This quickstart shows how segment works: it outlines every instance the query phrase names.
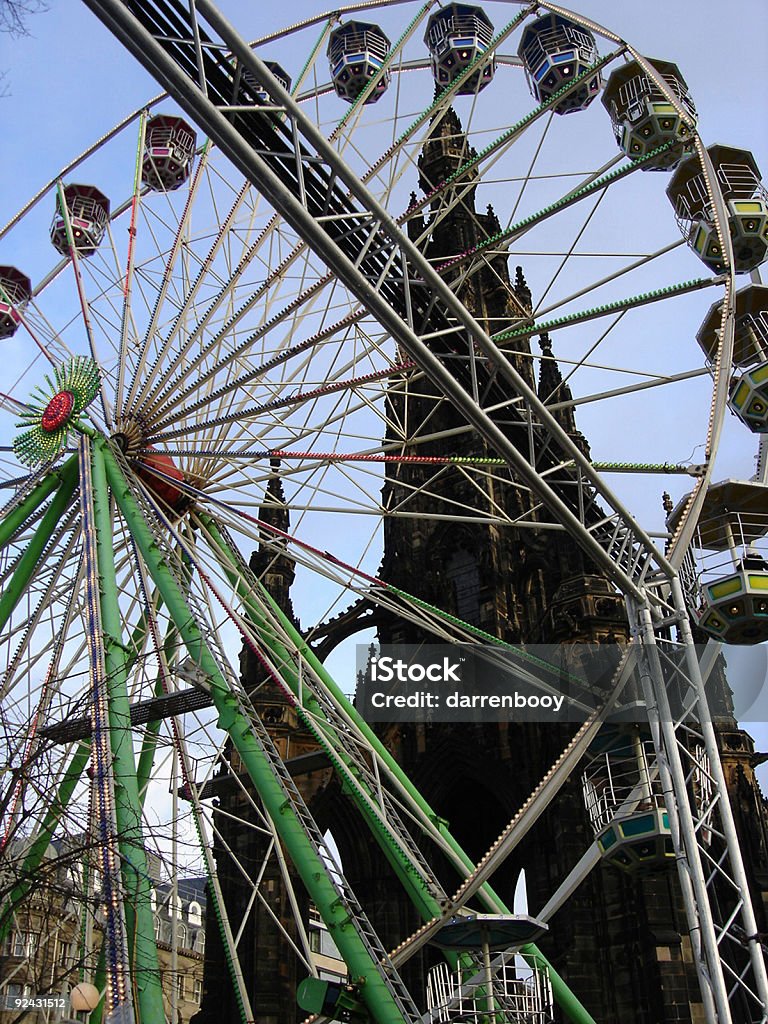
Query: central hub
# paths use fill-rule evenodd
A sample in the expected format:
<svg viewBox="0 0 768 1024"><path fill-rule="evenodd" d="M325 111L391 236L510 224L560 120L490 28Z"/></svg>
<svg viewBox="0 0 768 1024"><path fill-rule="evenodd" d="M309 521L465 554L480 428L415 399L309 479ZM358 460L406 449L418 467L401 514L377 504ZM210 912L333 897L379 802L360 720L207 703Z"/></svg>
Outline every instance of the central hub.
<svg viewBox="0 0 768 1024"><path fill-rule="evenodd" d="M67 424L75 406L75 397L72 391L64 390L53 396L43 412L40 422L41 429L47 433L54 433Z"/></svg>
<svg viewBox="0 0 768 1024"><path fill-rule="evenodd" d="M115 425L116 429L112 436L112 440L122 451L145 486L158 498L175 512L180 512L188 503L182 490L178 485L185 483L185 475L171 456L154 448L146 435L145 425L140 416L130 415L118 419Z"/></svg>
<svg viewBox="0 0 768 1024"><path fill-rule="evenodd" d="M183 473L176 465L171 456L159 451L149 450L141 456L136 468L138 475L154 494L174 510L179 511L184 496L182 491L174 482L183 483L185 478Z"/></svg>

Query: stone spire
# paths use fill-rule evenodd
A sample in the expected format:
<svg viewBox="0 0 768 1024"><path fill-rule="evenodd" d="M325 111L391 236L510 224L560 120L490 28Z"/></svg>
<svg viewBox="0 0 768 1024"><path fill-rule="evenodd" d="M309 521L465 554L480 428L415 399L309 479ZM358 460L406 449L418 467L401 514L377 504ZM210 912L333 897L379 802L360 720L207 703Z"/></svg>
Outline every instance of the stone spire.
<svg viewBox="0 0 768 1024"><path fill-rule="evenodd" d="M281 478L279 474L281 459L273 457L270 461L271 474L268 480L264 498L260 507L260 520L268 526L286 533L290 524L290 519ZM263 545L264 538L274 541L274 536L270 531L260 527L260 536Z"/></svg>
<svg viewBox="0 0 768 1024"><path fill-rule="evenodd" d="M484 225L489 235L494 235L501 231L501 227L500 222L492 204L488 204L486 210L484 221Z"/></svg>
<svg viewBox="0 0 768 1024"><path fill-rule="evenodd" d="M425 229L425 219L422 211L416 211L418 200L415 192L411 192L408 210L407 229L408 236L411 241L415 243L423 236Z"/></svg>
<svg viewBox="0 0 768 1024"><path fill-rule="evenodd" d="M542 354L540 365L538 388L538 396L543 403L550 405L572 401L572 392L563 378L558 364L553 354L552 345L549 334L545 332L540 336L539 341ZM590 457L589 443L577 428L572 404L562 408L553 410L554 417L561 426L571 437L586 457Z"/></svg>
<svg viewBox="0 0 768 1024"><path fill-rule="evenodd" d="M430 133L418 161L420 189L427 195L450 177L462 166L477 155L475 150L469 146L467 138L460 120L451 106L443 115L436 113L431 121ZM460 178L460 184L464 186L477 180L478 170L473 168ZM475 189L473 185L464 197L464 203L474 208Z"/></svg>
<svg viewBox="0 0 768 1024"><path fill-rule="evenodd" d="M282 610L293 619L293 610L289 590L295 578L295 566L287 554L287 540L272 532L288 533L290 526L290 516L279 470L281 463L279 458L270 458L271 470L259 512L261 524L259 528L259 547L251 557L251 568L260 578Z"/></svg>
<svg viewBox="0 0 768 1024"><path fill-rule="evenodd" d="M532 312L533 305L531 292L528 286L521 266L517 266L516 269L513 290L523 309L529 316Z"/></svg>

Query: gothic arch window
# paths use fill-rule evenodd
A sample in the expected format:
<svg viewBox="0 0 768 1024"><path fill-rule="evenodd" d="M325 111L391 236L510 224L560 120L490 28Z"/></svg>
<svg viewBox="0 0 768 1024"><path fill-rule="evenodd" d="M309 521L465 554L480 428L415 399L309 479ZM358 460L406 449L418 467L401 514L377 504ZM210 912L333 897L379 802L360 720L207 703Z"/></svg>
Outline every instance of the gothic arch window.
<svg viewBox="0 0 768 1024"><path fill-rule="evenodd" d="M202 923L202 909L200 903L196 901L189 902L188 911L189 924L200 926Z"/></svg>
<svg viewBox="0 0 768 1024"><path fill-rule="evenodd" d="M446 574L453 590L456 610L459 617L477 626L480 622L480 573L476 557L464 548L456 548L446 562Z"/></svg>

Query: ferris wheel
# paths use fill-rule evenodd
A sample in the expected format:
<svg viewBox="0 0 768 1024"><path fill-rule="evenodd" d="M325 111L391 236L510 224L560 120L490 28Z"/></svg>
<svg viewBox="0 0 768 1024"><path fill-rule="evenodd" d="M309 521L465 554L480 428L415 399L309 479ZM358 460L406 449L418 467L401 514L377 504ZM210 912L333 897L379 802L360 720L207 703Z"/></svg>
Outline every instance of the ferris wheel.
<svg viewBox="0 0 768 1024"><path fill-rule="evenodd" d="M365 3L326 13L247 46L212 4L86 2L167 91L62 170L1 232L0 343L16 371L4 375L1 635L4 742L2 935L23 915L44 860L84 858L87 929L102 931L101 956L72 975L104 991L103 1020L155 1022L166 1018L153 918L154 864L173 887L183 873L204 873L243 1023L255 1017L237 947L250 908L270 896L223 839L212 796L223 773L240 789L242 829L259 833L289 892L298 931L286 939L311 976L301 1004L322 1019L427 1020L524 1020L534 1002L543 1022L555 1001L574 1022L593 1019L535 945L547 922L517 918L488 885L494 871L569 776L582 772L608 709L592 714L485 859L476 867L348 699L354 679L336 679L319 658L350 606L399 617L439 643L494 644L469 618L403 590L380 570L388 523L399 520L451 522L466 530L566 530L627 606L646 688L648 753L635 756L626 791L606 788L611 751L591 760L583 786L600 854L623 870L643 869L643 856L677 861L707 1021L737 1021L736 1005L768 1021L766 971L689 621L717 640L752 644L766 639L766 459L753 480L718 480L716 458L724 430L761 434L767 425L768 297L757 270L768 252L768 199L751 153L699 139L695 103L676 63L644 57L611 31L554 4ZM425 924L388 951L342 873L290 770L292 729L324 753ZM293 883L297 875L334 938L351 983L339 992L318 978ZM453 969L430 978L428 1008L404 985L399 968L430 940L448 951ZM287 731L260 715L240 672L243 647L286 707ZM492 926L528 959L535 981L519 985L490 954ZM680 482L663 531L645 497L653 473ZM641 786L653 810L642 848L615 824L636 814ZM244 910L226 905L218 877L229 870L243 874L251 896ZM457 870L456 893L445 892L422 848L435 847ZM664 705L671 672L688 693L684 724ZM523 495L512 509L493 496L512 477ZM275 588L291 581L300 622ZM34 271L12 255L35 240ZM618 669L610 700L618 701L626 678ZM586 444L610 436L598 456Z"/></svg>

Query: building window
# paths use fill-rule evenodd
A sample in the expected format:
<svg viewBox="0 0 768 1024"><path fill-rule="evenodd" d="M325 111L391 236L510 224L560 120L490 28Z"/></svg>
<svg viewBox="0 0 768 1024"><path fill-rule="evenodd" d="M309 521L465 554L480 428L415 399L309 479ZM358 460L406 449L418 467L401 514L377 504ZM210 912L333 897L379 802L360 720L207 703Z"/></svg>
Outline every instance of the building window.
<svg viewBox="0 0 768 1024"><path fill-rule="evenodd" d="M205 946L205 932L201 929L197 934L195 938L194 947L196 951L201 953L204 952Z"/></svg>
<svg viewBox="0 0 768 1024"><path fill-rule="evenodd" d="M28 958L33 956L37 947L37 936L29 932L15 932L12 947L12 956Z"/></svg>
<svg viewBox="0 0 768 1024"><path fill-rule="evenodd" d="M181 918L182 916L182 903L181 898L177 896L169 895L168 902L168 915L171 917L175 916Z"/></svg>
<svg viewBox="0 0 768 1024"><path fill-rule="evenodd" d="M309 942L311 951L333 958L340 959L342 958L330 934L325 927L311 927L309 935Z"/></svg>
<svg viewBox="0 0 768 1024"><path fill-rule="evenodd" d="M202 980L196 977L192 979L192 1001L199 1005L202 1000Z"/></svg>
<svg viewBox="0 0 768 1024"><path fill-rule="evenodd" d="M188 939L186 926L182 924L178 924L176 931L176 940L178 948L188 948L187 945Z"/></svg>
<svg viewBox="0 0 768 1024"><path fill-rule="evenodd" d="M32 995L32 991L29 985L14 983L7 983L0 992L0 1008L4 1008L10 1010L19 1010L15 1000L23 998L28 998Z"/></svg>
<svg viewBox="0 0 768 1024"><path fill-rule="evenodd" d="M193 925L201 926L202 922L202 909L200 903L193 901L188 904L188 919L190 924Z"/></svg>

